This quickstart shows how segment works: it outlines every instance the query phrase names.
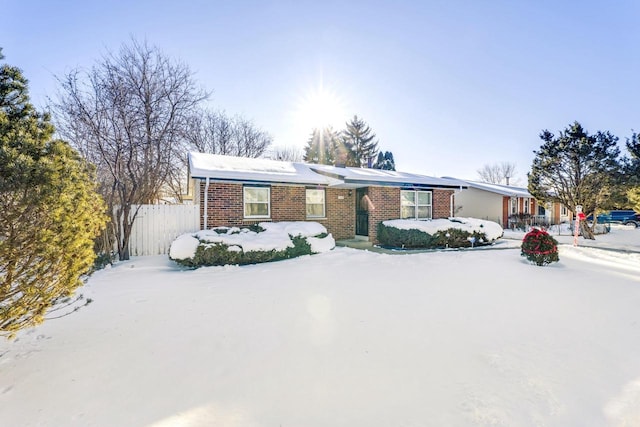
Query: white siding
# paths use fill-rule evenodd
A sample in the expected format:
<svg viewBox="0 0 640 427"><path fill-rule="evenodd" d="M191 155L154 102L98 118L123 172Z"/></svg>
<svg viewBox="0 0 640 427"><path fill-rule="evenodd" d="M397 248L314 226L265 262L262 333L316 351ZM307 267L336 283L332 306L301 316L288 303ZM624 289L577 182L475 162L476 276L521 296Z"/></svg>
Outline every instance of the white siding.
<svg viewBox="0 0 640 427"><path fill-rule="evenodd" d="M484 219L496 222L502 225L503 211L503 196L498 194L473 188L469 188L455 194L455 216Z"/></svg>

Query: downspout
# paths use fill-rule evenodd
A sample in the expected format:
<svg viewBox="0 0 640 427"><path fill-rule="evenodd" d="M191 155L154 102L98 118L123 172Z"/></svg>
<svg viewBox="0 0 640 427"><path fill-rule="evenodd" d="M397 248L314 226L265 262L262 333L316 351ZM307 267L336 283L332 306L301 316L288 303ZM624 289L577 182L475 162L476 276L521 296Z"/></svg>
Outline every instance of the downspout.
<svg viewBox="0 0 640 427"><path fill-rule="evenodd" d="M462 191L462 186L460 186L458 190L451 193L450 198L450 218L453 217L454 217L454 196Z"/></svg>
<svg viewBox="0 0 640 427"><path fill-rule="evenodd" d="M209 182L209 178L207 175L206 179L204 195L204 230L208 230L208 198Z"/></svg>

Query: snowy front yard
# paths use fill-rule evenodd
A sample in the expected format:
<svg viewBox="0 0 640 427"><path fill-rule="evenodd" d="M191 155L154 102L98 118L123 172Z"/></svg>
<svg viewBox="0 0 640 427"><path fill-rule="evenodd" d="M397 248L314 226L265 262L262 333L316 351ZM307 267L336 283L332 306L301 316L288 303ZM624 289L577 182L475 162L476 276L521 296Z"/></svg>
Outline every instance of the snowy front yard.
<svg viewBox="0 0 640 427"><path fill-rule="evenodd" d="M139 258L96 274L82 292L95 301L77 313L19 335L17 342L0 342L0 424L10 426L286 426L640 426L640 255L561 246L559 263L543 268L527 264L516 249L388 255L342 248L312 256L261 265L181 270L165 257Z"/></svg>

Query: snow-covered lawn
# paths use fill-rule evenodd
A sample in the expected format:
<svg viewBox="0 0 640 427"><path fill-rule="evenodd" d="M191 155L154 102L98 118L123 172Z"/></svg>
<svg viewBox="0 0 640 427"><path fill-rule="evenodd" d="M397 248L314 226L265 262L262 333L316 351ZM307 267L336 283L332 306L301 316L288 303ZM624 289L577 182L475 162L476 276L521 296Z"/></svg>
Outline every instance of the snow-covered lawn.
<svg viewBox="0 0 640 427"><path fill-rule="evenodd" d="M20 335L16 342L0 342L0 426L286 426L640 426L640 255L562 245L559 263L543 268L527 264L516 249L389 255L344 248L286 261L241 267L216 267L182 270L165 257L138 258L95 274L82 292L95 301L74 315L55 320ZM640 230L620 230L624 233L640 237Z"/></svg>
<svg viewBox="0 0 640 427"><path fill-rule="evenodd" d="M627 226L616 224L612 224L609 233L605 234L596 235L594 240L588 240L578 236L578 246L585 247L612 249L622 251L633 251L640 252L640 228L635 228L632 226ZM566 224L559 226L553 226L547 231L561 244L567 244L572 245L574 241L573 233ZM505 230L504 235L504 239L513 239L521 241L525 234L523 231L517 231Z"/></svg>

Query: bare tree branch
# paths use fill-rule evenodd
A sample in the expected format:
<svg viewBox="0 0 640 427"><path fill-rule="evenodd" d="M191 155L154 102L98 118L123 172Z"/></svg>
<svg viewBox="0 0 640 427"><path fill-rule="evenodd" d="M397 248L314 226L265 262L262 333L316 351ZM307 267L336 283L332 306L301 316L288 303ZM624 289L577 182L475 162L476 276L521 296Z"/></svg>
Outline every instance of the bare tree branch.
<svg viewBox="0 0 640 427"><path fill-rule="evenodd" d="M120 260L129 259L128 246L129 236L136 214L131 205L157 202L166 188L176 188L173 180L180 176L189 120L192 110L209 95L195 86L192 73L186 65L169 59L157 48L134 40L128 45L123 45L118 54L109 54L88 71L75 70L60 78L61 92L53 108L60 133L67 139L92 163L96 165L101 192L108 204L111 217L113 237L116 241Z"/></svg>
<svg viewBox="0 0 640 427"><path fill-rule="evenodd" d="M256 127L253 122L237 115L231 118L221 111L213 112L205 110L200 110L193 113L188 119L188 130L185 135L185 139L190 149L213 154L231 155L243 157L261 157L272 142L271 136L266 132Z"/></svg>
<svg viewBox="0 0 640 427"><path fill-rule="evenodd" d="M498 184L514 185L518 182L514 177L516 173L516 167L515 163L505 162L500 162L502 163L485 164L481 169L476 170L481 181L489 183Z"/></svg>

